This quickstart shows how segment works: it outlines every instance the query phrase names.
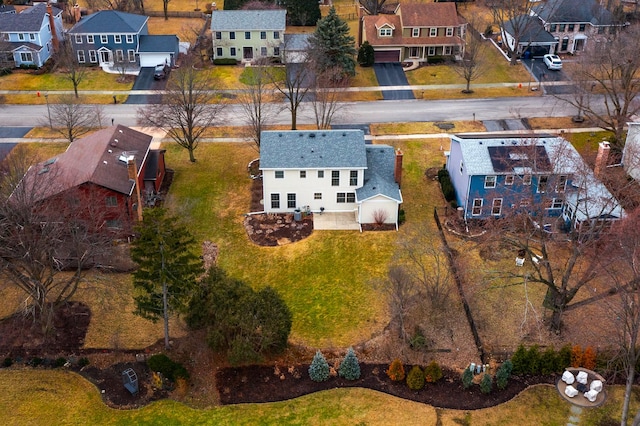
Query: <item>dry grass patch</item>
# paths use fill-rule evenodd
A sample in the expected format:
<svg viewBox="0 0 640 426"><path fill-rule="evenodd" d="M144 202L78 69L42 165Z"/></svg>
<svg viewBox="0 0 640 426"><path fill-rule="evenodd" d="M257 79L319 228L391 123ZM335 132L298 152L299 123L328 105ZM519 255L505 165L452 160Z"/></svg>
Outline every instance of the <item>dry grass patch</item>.
<svg viewBox="0 0 640 426"><path fill-rule="evenodd" d="M195 39L196 34L199 34L206 22L203 18L186 18L170 17L168 21L161 17L149 17L148 26L149 34L154 35L170 35L175 34L183 41ZM170 7L170 11L172 5L175 0L171 0Z"/></svg>
<svg viewBox="0 0 640 426"><path fill-rule="evenodd" d="M541 91L529 91L526 86L520 87L516 84L512 86L484 88L471 86L472 93L462 93L462 89L429 90L419 91L414 91L414 96L418 99L430 100L451 99L469 99L488 98L534 96L541 96Z"/></svg>
<svg viewBox="0 0 640 426"><path fill-rule="evenodd" d="M532 129L556 129L579 128L584 128L593 127L593 123L586 120L581 123L577 123L572 120L572 117L533 117L527 119L528 122Z"/></svg>
<svg viewBox="0 0 640 426"><path fill-rule="evenodd" d="M435 122L416 122L394 123L374 123L370 125L370 130L372 135L386 135L419 134L430 134L449 133L454 134L459 133L482 132L486 130L481 121L464 121L462 122L453 122L454 126L452 129L442 129L437 126ZM445 146L449 145L448 139Z"/></svg>

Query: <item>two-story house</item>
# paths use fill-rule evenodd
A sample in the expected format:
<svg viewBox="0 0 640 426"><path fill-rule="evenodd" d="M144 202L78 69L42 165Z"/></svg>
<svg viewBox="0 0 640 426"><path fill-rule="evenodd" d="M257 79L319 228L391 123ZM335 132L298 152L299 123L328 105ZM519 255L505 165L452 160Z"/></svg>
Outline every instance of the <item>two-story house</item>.
<svg viewBox="0 0 640 426"><path fill-rule="evenodd" d="M234 59L248 64L260 58L280 58L283 45L286 22L286 10L236 10L232 11L212 11L211 28L213 40L213 59Z"/></svg>
<svg viewBox="0 0 640 426"><path fill-rule="evenodd" d="M621 218L624 212L615 198L597 178L572 145L561 137L546 135L491 136L483 135L456 135L451 137L451 147L448 154L446 167L455 190L457 203L462 209L465 220L503 217L518 213L527 213L543 221L550 217L562 217L568 225L579 226L594 220L615 220Z"/></svg>
<svg viewBox="0 0 640 426"><path fill-rule="evenodd" d="M31 7L25 9L20 13L15 13L15 8L3 5L0 15L0 67L11 67L30 66L41 67L52 56L63 33L62 10L43 3L39 3Z"/></svg>
<svg viewBox="0 0 640 426"><path fill-rule="evenodd" d="M363 132L359 130L325 130L321 131L264 131L261 137L260 167L263 177L263 194L265 213L281 213L292 212L298 209L322 214L341 213L352 213L354 221L359 224L372 224L383 222L397 225L399 205L403 202L400 187L402 167L402 154L387 145L366 145Z"/></svg>
<svg viewBox="0 0 640 426"><path fill-rule="evenodd" d="M455 3L440 2L419 4L407 3L399 4L393 14L382 14L371 16L363 16L361 20L361 43L367 41L374 47L375 62L400 62L411 59L426 62L430 58L441 57L453 59L461 58L464 54L465 43L464 38L466 26L463 20L458 17Z"/></svg>
<svg viewBox="0 0 640 426"><path fill-rule="evenodd" d="M148 17L140 15L111 10L105 10L83 17L68 33L78 64L97 65L104 67L112 67L117 64L123 64L131 68L144 67L154 67L160 64L174 66L179 52L179 41L176 35L148 35Z"/></svg>

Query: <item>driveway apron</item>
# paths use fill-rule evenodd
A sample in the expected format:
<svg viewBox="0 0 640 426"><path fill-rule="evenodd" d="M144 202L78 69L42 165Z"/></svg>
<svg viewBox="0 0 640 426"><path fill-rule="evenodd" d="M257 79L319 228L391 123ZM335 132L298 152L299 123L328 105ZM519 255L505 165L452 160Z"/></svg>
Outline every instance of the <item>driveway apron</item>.
<svg viewBox="0 0 640 426"><path fill-rule="evenodd" d="M379 86L410 86L400 63L378 63L373 66ZM394 100L415 99L412 90L390 90L388 91L383 91L383 100Z"/></svg>

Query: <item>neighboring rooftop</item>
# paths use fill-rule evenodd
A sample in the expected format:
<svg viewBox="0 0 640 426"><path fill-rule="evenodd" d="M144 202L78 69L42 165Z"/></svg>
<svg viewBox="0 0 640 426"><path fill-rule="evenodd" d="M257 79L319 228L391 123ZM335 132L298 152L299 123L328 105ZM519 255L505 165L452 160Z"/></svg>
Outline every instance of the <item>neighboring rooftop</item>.
<svg viewBox="0 0 640 426"><path fill-rule="evenodd" d="M28 8L17 14L15 13L0 13L0 32L39 32L42 27L43 22L47 13L47 6L43 3L38 3L32 7ZM60 15L63 11L52 6L52 11L54 16Z"/></svg>
<svg viewBox="0 0 640 426"><path fill-rule="evenodd" d="M556 23L566 22L571 23L590 23L594 25L611 25L613 22L612 14L606 9L597 0L545 0L534 6L531 10L535 13L545 22Z"/></svg>
<svg viewBox="0 0 640 426"><path fill-rule="evenodd" d="M277 31L284 31L286 26L286 10L281 9L277 10L235 10L213 11L211 19L211 29L214 31L249 31L254 30Z"/></svg>

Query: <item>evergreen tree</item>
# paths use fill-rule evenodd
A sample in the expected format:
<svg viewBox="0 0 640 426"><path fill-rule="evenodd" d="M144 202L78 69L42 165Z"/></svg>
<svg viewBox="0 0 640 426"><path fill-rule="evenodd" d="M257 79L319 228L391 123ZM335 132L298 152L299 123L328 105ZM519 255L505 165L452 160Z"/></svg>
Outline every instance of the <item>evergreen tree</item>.
<svg viewBox="0 0 640 426"><path fill-rule="evenodd" d="M165 347L169 350L169 326L168 322L170 313L182 312L186 307L197 280L203 271L202 262L194 253L195 241L185 226L179 224L175 217L168 216L166 210L161 208L145 209L142 221L134 229L139 236L133 242L131 248L131 257L138 267L133 276L134 285L141 293L134 297L136 305L136 314L154 321L163 318L164 326Z"/></svg>
<svg viewBox="0 0 640 426"><path fill-rule="evenodd" d="M412 390L419 390L423 388L425 384L425 378L424 373L420 367L416 365L414 365L408 374L406 379L408 387Z"/></svg>
<svg viewBox="0 0 640 426"><path fill-rule="evenodd" d="M471 368L467 368L463 371L462 376L462 380L463 388L466 389L470 387L473 383L473 372L469 369Z"/></svg>
<svg viewBox="0 0 640 426"><path fill-rule="evenodd" d="M322 353L318 350L316 353L308 370L309 376L313 381L317 382L321 382L326 381L329 377L330 373L330 369L328 364L325 358Z"/></svg>
<svg viewBox="0 0 640 426"><path fill-rule="evenodd" d="M441 379L443 376L442 370L438 363L434 360L428 364L424 372L425 376L425 380L429 383L434 383Z"/></svg>
<svg viewBox="0 0 640 426"><path fill-rule="evenodd" d="M287 17L291 26L315 26L317 22L321 19L321 13L318 0L285 0L284 3L287 10Z"/></svg>
<svg viewBox="0 0 640 426"><path fill-rule="evenodd" d="M356 380L360 378L361 372L358 360L354 351L352 348L349 348L345 357L340 364L338 372L339 376L344 378L348 380Z"/></svg>
<svg viewBox="0 0 640 426"><path fill-rule="evenodd" d="M528 367L527 350L524 345L520 344L514 354L512 355L511 360L513 368L513 374L517 375L526 374L528 371Z"/></svg>
<svg viewBox="0 0 640 426"><path fill-rule="evenodd" d="M510 368L505 366L505 365L508 360L498 368L498 369L496 373L496 382L498 389L502 390L505 389L508 383L508 379L510 378Z"/></svg>
<svg viewBox="0 0 640 426"><path fill-rule="evenodd" d="M360 47L358 51L357 61L360 66L365 67L370 67L374 65L375 60L374 53L374 49L368 41L364 41L364 43Z"/></svg>
<svg viewBox="0 0 640 426"><path fill-rule="evenodd" d="M355 42L353 37L349 35L349 27L347 23L338 16L333 6L327 16L318 21L316 30L309 40L310 52L310 56L316 67L316 73L321 74L328 70L339 70L338 78L353 77L355 74L355 61L354 56L356 55Z"/></svg>
<svg viewBox="0 0 640 426"><path fill-rule="evenodd" d="M388 377L393 381L401 381L405 379L405 372L404 367L401 361L396 358L392 362L386 372Z"/></svg>
<svg viewBox="0 0 640 426"><path fill-rule="evenodd" d="M485 373L482 378L481 382L480 383L480 388L481 392L485 394L489 394L491 392L492 388L492 384L493 380L491 375L487 373Z"/></svg>

